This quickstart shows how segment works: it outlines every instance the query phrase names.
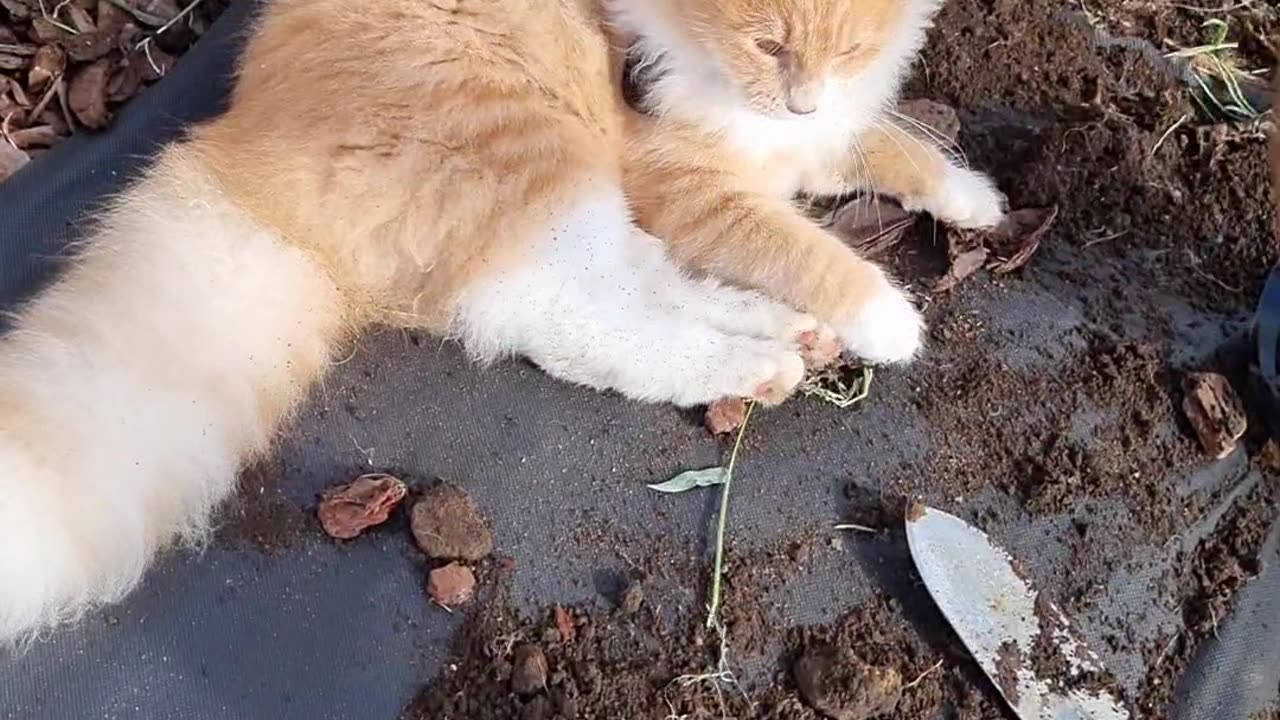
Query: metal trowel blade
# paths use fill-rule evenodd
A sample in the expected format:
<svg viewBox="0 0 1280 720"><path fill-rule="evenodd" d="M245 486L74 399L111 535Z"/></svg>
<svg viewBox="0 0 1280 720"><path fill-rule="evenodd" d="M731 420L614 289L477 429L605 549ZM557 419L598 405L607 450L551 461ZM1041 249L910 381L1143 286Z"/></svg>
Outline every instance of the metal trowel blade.
<svg viewBox="0 0 1280 720"><path fill-rule="evenodd" d="M981 667L1021 720L1128 720L1129 712L1105 689L1071 687L1083 674L1102 671L1097 657L1072 636L1065 616L1048 602L1037 603L1037 594L1018 574L1008 553L992 544L986 535L958 518L938 510L917 505L907 514L906 531L912 557L928 590L942 612ZM1033 654L1043 632L1049 647L1054 647L1065 660L1071 677L1038 677L1033 664Z"/></svg>

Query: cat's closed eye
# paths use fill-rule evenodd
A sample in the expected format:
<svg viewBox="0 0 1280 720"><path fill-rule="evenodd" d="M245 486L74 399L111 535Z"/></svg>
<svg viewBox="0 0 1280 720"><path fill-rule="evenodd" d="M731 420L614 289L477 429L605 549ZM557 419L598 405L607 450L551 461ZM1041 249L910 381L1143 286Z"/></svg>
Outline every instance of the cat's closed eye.
<svg viewBox="0 0 1280 720"><path fill-rule="evenodd" d="M862 44L854 44L843 52L836 55L836 59L845 59L861 53L863 50Z"/></svg>
<svg viewBox="0 0 1280 720"><path fill-rule="evenodd" d="M768 38L760 38L755 41L755 45L759 50L767 55L774 57L780 56L787 52L786 46L779 42Z"/></svg>

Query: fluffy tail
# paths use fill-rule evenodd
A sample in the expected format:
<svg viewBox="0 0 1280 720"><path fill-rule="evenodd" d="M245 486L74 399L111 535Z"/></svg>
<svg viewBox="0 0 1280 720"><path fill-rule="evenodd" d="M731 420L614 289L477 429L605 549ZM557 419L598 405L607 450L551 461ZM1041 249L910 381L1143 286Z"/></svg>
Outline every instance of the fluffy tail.
<svg viewBox="0 0 1280 720"><path fill-rule="evenodd" d="M278 425L328 363L330 347L343 329L340 295L321 265L239 211L196 158L178 149L168 151L146 179L126 193L105 216L66 275L19 313L15 328L0 339L0 642L19 640L98 604L118 599L134 586L156 551L176 538L198 541L208 528L211 511L230 493L239 464L268 445Z"/></svg>

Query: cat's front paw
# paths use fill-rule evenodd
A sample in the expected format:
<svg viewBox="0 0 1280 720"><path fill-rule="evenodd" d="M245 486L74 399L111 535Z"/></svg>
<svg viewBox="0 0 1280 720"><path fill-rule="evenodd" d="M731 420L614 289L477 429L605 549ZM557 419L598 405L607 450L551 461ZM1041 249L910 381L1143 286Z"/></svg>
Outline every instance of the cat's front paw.
<svg viewBox="0 0 1280 720"><path fill-rule="evenodd" d="M932 195L928 197L904 198L902 204L908 211L926 211L940 221L956 227L968 229L994 227L1003 219L1005 208L1005 198L986 175L962 167L947 165L941 181Z"/></svg>
<svg viewBox="0 0 1280 720"><path fill-rule="evenodd" d="M924 328L923 318L904 292L885 278L866 301L862 303L838 329L847 351L851 354L873 364L899 363L911 360L921 348Z"/></svg>

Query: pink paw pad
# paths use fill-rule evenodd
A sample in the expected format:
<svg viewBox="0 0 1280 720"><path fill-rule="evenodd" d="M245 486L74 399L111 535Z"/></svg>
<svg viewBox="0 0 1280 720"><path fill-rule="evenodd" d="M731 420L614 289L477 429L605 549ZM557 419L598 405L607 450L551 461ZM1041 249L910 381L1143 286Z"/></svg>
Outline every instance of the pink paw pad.
<svg viewBox="0 0 1280 720"><path fill-rule="evenodd" d="M824 327L817 330L803 332L798 336L797 342L801 349L801 354L807 370L815 370L824 368L834 362L841 354L843 347L835 333Z"/></svg>

